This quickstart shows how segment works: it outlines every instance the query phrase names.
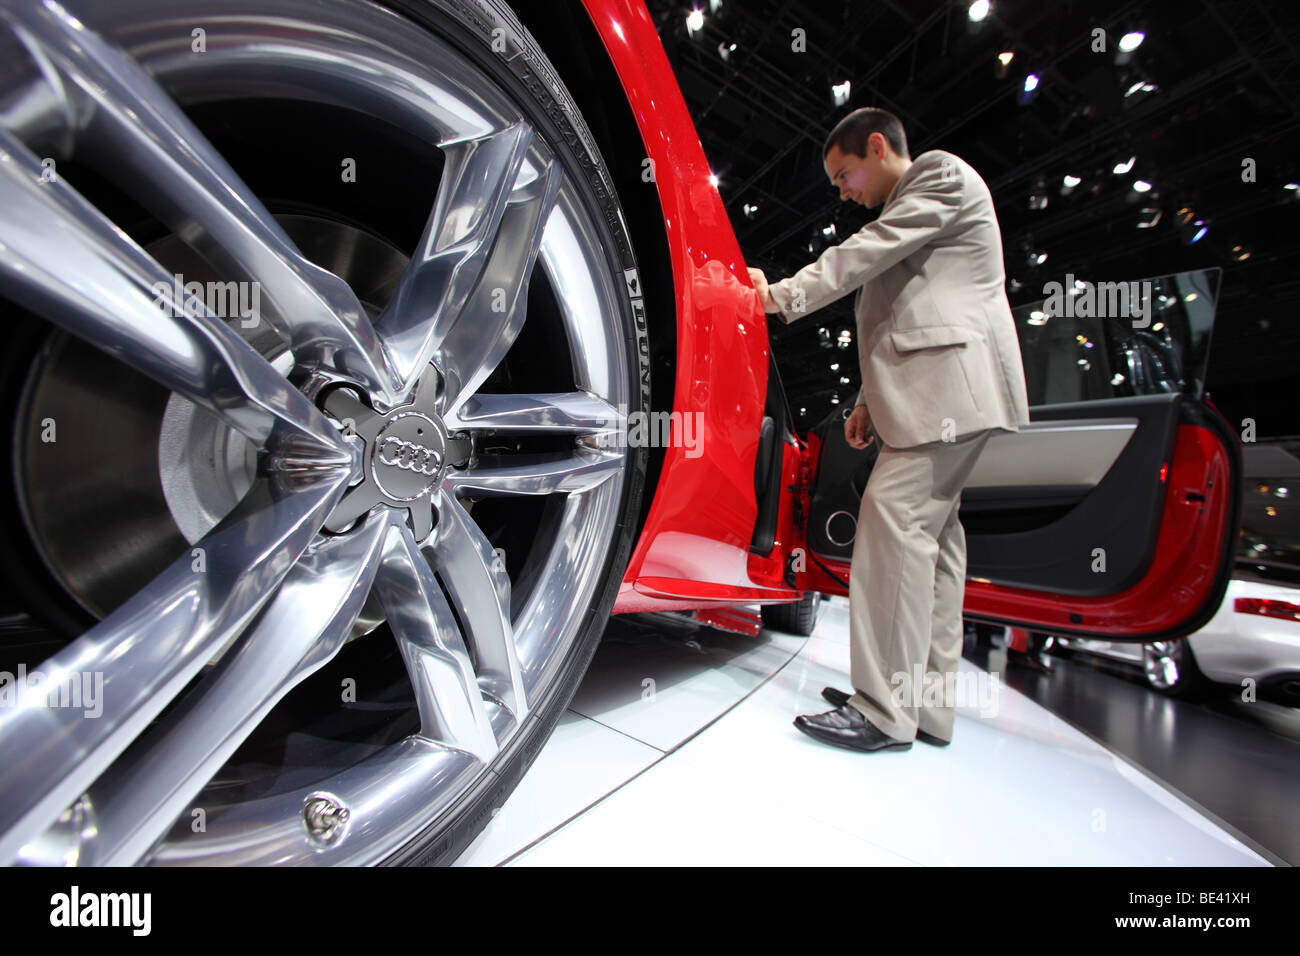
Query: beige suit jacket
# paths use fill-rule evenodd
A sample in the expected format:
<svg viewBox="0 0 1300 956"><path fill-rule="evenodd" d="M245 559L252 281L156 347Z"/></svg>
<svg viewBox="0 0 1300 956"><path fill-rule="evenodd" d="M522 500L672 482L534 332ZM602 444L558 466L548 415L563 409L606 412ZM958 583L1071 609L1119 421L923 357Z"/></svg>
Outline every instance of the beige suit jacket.
<svg viewBox="0 0 1300 956"><path fill-rule="evenodd" d="M877 434L888 446L904 448L996 427L1014 432L1029 421L1025 380L1017 335L1006 294L1001 238L990 191L973 167L949 152L934 150L919 155L899 180L876 219L791 277L770 285L782 322L790 323L856 290L855 311L862 386L857 403L867 405Z"/></svg>

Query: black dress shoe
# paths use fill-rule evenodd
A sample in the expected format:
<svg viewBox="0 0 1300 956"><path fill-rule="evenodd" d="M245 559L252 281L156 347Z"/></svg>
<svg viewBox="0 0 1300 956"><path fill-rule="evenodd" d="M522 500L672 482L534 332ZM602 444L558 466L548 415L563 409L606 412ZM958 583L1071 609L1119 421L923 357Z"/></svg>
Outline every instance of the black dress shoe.
<svg viewBox="0 0 1300 956"><path fill-rule="evenodd" d="M819 715L802 715L795 718L794 725L801 731L819 741L847 749L870 752L882 750L909 750L913 742L894 739L880 731L853 707L846 705Z"/></svg>
<svg viewBox="0 0 1300 956"><path fill-rule="evenodd" d="M851 695L836 688L827 686L822 690L822 697L829 703L836 707L841 707L846 705L850 699Z"/></svg>
<svg viewBox="0 0 1300 956"><path fill-rule="evenodd" d="M825 687L822 692L823 699L837 707L846 706L851 695L833 687ZM933 746L940 747L946 747L952 742L936 736L918 728L916 739Z"/></svg>

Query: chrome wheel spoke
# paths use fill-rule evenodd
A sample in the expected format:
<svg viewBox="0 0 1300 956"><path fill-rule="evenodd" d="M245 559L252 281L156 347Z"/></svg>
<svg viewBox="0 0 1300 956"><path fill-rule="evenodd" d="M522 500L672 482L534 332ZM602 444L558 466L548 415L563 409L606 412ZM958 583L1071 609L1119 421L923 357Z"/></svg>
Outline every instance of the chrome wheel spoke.
<svg viewBox="0 0 1300 956"><path fill-rule="evenodd" d="M93 790L93 802L99 809L97 846L93 854L96 864L128 865L140 859L191 804L207 782L270 711L291 689L334 657L345 642L370 591L381 551L393 521L392 516L379 516L350 535L327 539L301 556L272 599L235 646L167 718L118 761Z"/></svg>
<svg viewBox="0 0 1300 956"><path fill-rule="evenodd" d="M604 400L586 392L535 394L495 394L481 393L471 396L454 412L448 414L444 419L449 429L477 429L527 433L560 432L606 435L621 431L625 425L626 414Z"/></svg>
<svg viewBox="0 0 1300 956"><path fill-rule="evenodd" d="M404 658L419 708L422 736L466 752L487 763L496 754L498 746L464 641L450 606L409 529L400 523L390 532L374 587Z"/></svg>
<svg viewBox="0 0 1300 956"><path fill-rule="evenodd" d="M519 122L489 136L445 146L446 163L436 201L417 249L387 307L375 323L403 390L409 391L464 310L484 273L532 136L531 127Z"/></svg>
<svg viewBox="0 0 1300 956"><path fill-rule="evenodd" d="M476 652L480 688L510 712L518 724L526 716L528 708L523 689L511 618L510 580L503 563L482 531L452 494L441 494L436 502L438 525L425 550L461 612L468 638Z"/></svg>
<svg viewBox="0 0 1300 956"><path fill-rule="evenodd" d="M618 451L578 447L571 455L559 457L540 454L522 454L484 457L467 469L450 471L444 480L443 487L449 490L463 490L485 495L542 495L560 492L581 492L588 491L620 473L625 463L625 455Z"/></svg>
<svg viewBox="0 0 1300 956"><path fill-rule="evenodd" d="M213 532L103 621L41 666L48 682L91 681L102 686L101 713L89 720L83 709L50 706L43 686L29 687L14 706L0 710L0 861L10 861L22 845L45 828L109 766L201 669L241 631L280 584L316 534L348 478L341 469L325 477L306 479L300 491Z"/></svg>
<svg viewBox="0 0 1300 956"><path fill-rule="evenodd" d="M556 166L549 162L532 182L515 188L507 205L496 238L478 284L466 306L459 311L438 347L438 363L448 377L446 407L452 412L483 383L503 359L520 332L526 316L528 282L540 248L543 231L557 195L560 178Z"/></svg>
<svg viewBox="0 0 1300 956"><path fill-rule="evenodd" d="M0 219L0 276L18 302L168 388L211 410L259 446L281 444L282 459L331 466L351 462L352 455L323 416L249 345L195 299L175 300L171 278L150 256L63 182L42 182L42 166L29 151L0 128L0 188L7 207Z"/></svg>
<svg viewBox="0 0 1300 956"><path fill-rule="evenodd" d="M342 279L308 261L225 160L148 73L124 53L83 27L55 3L19 4L3 13L30 51L53 65L61 75L60 94L72 98L67 112L85 117L85 128L77 133L101 149L112 151L118 161L106 170L110 177L219 268L256 283L272 305L266 316L291 348L297 361L331 366L392 401L396 394L375 332L354 292Z"/></svg>

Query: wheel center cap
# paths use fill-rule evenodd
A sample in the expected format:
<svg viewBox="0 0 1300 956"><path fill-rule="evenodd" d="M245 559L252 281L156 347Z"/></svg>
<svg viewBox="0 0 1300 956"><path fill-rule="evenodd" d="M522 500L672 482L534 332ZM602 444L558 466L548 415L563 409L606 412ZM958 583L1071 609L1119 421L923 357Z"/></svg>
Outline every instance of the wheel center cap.
<svg viewBox="0 0 1300 956"><path fill-rule="evenodd" d="M405 411L390 417L370 446L371 473L380 491L393 501L410 502L420 498L441 480L446 464L447 438L445 428L439 420L419 412Z"/></svg>

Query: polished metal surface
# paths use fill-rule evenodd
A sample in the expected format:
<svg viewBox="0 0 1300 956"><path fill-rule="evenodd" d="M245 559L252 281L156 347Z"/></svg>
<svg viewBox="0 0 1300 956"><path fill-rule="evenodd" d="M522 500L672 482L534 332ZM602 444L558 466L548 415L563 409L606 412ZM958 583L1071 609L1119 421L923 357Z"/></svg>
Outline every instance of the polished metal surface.
<svg viewBox="0 0 1300 956"><path fill-rule="evenodd" d="M1158 689L1167 690L1177 686L1181 678L1178 650L1173 642L1155 642L1143 645L1143 661L1144 671L1149 682Z"/></svg>
<svg viewBox="0 0 1300 956"><path fill-rule="evenodd" d="M33 369L15 448L27 530L55 578L100 622L38 667L49 676L102 678L102 714L51 705L38 685L0 712L0 863L373 863L392 855L481 777L550 686L590 605L618 521L626 453L616 441L632 386L619 333L619 287L578 189L550 147L487 73L415 25L366 3L127 1L110 5L0 2L0 39L22 64L0 101L0 294L130 369L161 397L83 413L112 440L121 415L155 423L149 507L131 512L159 533L118 540L125 555L100 547L81 579L73 573L69 527L35 488L56 494L68 469L36 462L39 397L56 394L78 376L53 356ZM416 253L396 272L391 255L356 230L337 233L367 255L306 258L296 239L321 235L318 222L273 215L185 114L187 105L258 96L268 88L279 96L365 112L439 145L447 164ZM208 785L277 705L383 619L401 654L418 718L418 732L290 782L233 800ZM143 248L32 152L35 142L64 144L153 215L224 281L256 283L266 308L258 315L227 316L173 283L163 245ZM525 326L530 275L543 268L556 302L554 336L567 344L575 390L517 394L482 391ZM520 588L474 515L475 499L515 500L554 495L545 537L513 561ZM499 437L545 438L567 452L501 451ZM190 21L221 23L201 57L190 50ZM378 262L378 271L351 276L343 262ZM133 561L154 576L126 587ZM207 825L189 825L198 806Z"/></svg>

